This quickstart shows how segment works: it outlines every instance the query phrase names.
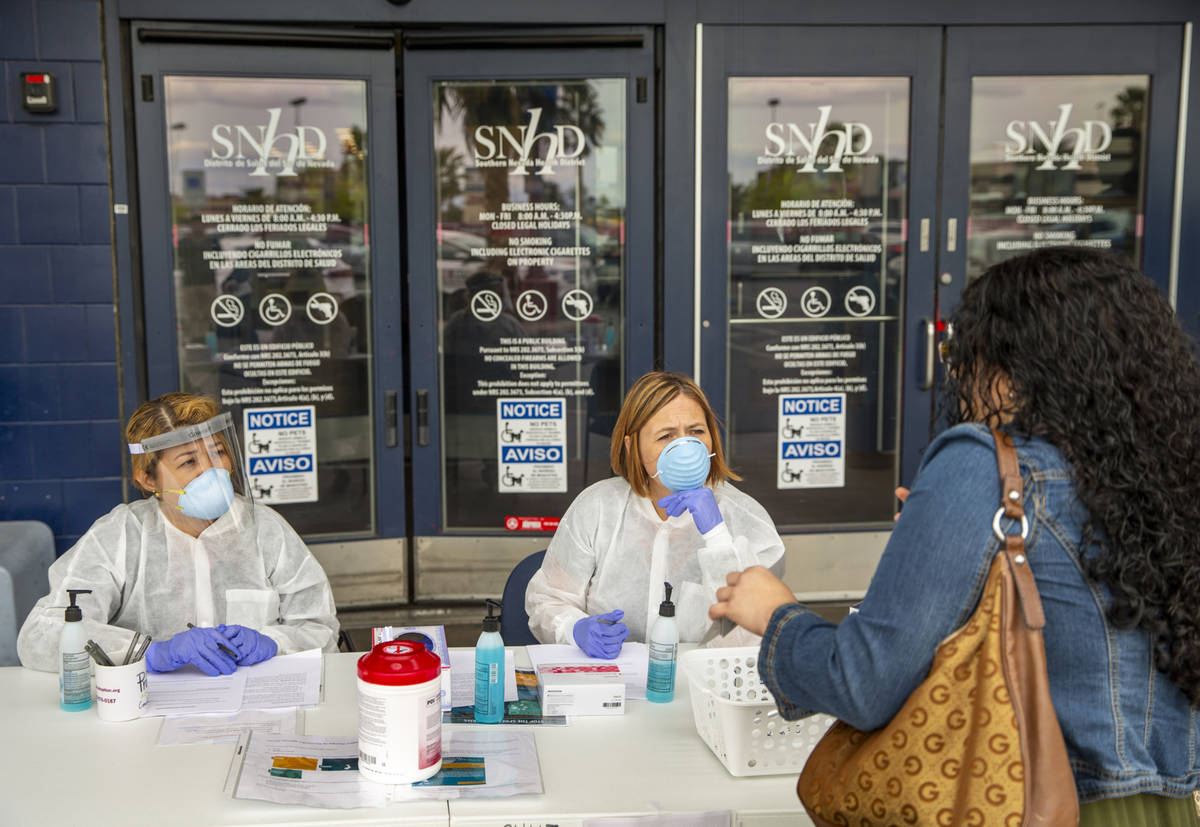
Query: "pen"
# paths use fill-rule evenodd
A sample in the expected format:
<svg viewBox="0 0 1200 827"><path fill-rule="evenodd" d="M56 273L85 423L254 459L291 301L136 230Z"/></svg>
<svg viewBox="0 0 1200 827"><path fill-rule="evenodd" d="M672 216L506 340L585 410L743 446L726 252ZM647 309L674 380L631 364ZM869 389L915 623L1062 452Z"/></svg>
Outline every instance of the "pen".
<svg viewBox="0 0 1200 827"><path fill-rule="evenodd" d="M114 666L113 662L101 648L94 641L89 639L85 648L93 658L98 665L107 666Z"/></svg>
<svg viewBox="0 0 1200 827"><path fill-rule="evenodd" d="M222 644L218 644L219 648L237 662L239 656L238 654ZM196 628L190 621L187 625L189 629Z"/></svg>
<svg viewBox="0 0 1200 827"><path fill-rule="evenodd" d="M135 633L126 651L123 662L123 666L128 664L138 642L140 635L141 634L135 631Z"/></svg>
<svg viewBox="0 0 1200 827"><path fill-rule="evenodd" d="M142 659L152 639L150 635L146 635L144 639L133 655L132 662L136 662Z"/></svg>

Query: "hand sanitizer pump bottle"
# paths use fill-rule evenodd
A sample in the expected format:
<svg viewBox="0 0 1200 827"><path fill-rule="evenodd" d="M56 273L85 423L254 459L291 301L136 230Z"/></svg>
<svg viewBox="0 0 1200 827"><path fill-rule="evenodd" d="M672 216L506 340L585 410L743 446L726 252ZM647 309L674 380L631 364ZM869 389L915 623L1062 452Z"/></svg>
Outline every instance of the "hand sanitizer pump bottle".
<svg viewBox="0 0 1200 827"><path fill-rule="evenodd" d="M61 709L71 711L78 711L90 708L92 702L91 685L90 656L86 650L87 636L82 623L82 610L76 604L77 594L92 593L89 589L68 589L70 606L65 610L65 622L60 635L59 681Z"/></svg>
<svg viewBox="0 0 1200 827"><path fill-rule="evenodd" d="M679 638L675 617L675 607L670 599L672 587L669 583L665 583L665 599L661 602L658 616L653 625L649 640L649 659L646 697L650 702L666 703L673 700Z"/></svg>
<svg viewBox="0 0 1200 827"><path fill-rule="evenodd" d="M504 718L505 647L499 630L501 618L492 613L500 606L495 600L487 600L488 614L483 621L482 631L475 649L475 695L474 718L477 723L498 723Z"/></svg>

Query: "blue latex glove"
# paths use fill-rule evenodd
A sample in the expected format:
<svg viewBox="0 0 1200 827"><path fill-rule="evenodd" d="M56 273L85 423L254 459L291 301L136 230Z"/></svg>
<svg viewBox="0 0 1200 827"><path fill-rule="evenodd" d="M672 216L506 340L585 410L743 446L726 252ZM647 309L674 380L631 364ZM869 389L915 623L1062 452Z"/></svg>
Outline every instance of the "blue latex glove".
<svg viewBox="0 0 1200 827"><path fill-rule="evenodd" d="M251 665L269 659L277 653L277 643L271 638L248 627L234 624L229 625L221 624L217 628L232 644L238 655L236 662L241 666Z"/></svg>
<svg viewBox="0 0 1200 827"><path fill-rule="evenodd" d="M578 646L589 656L599 658L614 659L619 655L623 642L630 632L624 623L619 622L623 616L623 610L615 610L606 614L589 616L578 620L573 628L573 636Z"/></svg>
<svg viewBox="0 0 1200 827"><path fill-rule="evenodd" d="M152 642L146 650L145 657L148 670L157 673L173 671L191 663L207 675L212 676L233 674L237 667L235 660L220 649L222 645L234 652L233 644L215 628L207 627L188 628L168 640Z"/></svg>
<svg viewBox="0 0 1200 827"><path fill-rule="evenodd" d="M685 510L690 512L697 528L701 534L706 534L724 521L720 512L712 490L706 487L695 489L677 492L659 500L658 505L664 509L669 516L680 516Z"/></svg>

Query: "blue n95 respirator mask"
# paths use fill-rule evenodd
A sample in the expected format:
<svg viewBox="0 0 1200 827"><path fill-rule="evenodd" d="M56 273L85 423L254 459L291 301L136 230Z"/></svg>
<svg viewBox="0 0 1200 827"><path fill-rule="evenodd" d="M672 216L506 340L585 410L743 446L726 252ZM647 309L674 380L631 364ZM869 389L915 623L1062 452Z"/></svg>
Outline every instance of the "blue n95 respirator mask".
<svg viewBox="0 0 1200 827"><path fill-rule="evenodd" d="M262 480L247 478L248 467L240 450L237 429L229 413L223 412L197 423L182 425L172 430L129 444L130 454L146 456L139 464L152 480L143 479L142 487L159 497L164 514L169 518L183 517L210 522L220 519L230 527L240 529L252 528L254 508L234 508L234 501L240 499L249 505L259 492L269 493L275 485L265 474ZM259 451L269 450L275 440L256 431L253 435ZM182 527L190 531L196 524L190 523ZM178 415L180 411L171 409L164 413ZM176 404L166 401L164 407Z"/></svg>
<svg viewBox="0 0 1200 827"><path fill-rule="evenodd" d="M229 510L234 498L234 489L229 471L223 468L208 468L193 480L183 489L165 489L166 492L180 494L177 507L185 515L199 519L214 520L222 516Z"/></svg>
<svg viewBox="0 0 1200 827"><path fill-rule="evenodd" d="M696 437L686 436L671 441L660 454L657 461L657 473L651 476L659 478L663 485L673 492L677 492L701 488L708 478L710 467L710 457L714 456L703 442Z"/></svg>

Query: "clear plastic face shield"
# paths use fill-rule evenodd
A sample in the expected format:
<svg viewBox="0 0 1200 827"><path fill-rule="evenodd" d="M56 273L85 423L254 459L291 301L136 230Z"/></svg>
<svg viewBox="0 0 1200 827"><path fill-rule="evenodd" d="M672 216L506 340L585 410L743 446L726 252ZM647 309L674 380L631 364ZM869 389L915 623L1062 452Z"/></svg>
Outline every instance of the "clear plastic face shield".
<svg viewBox="0 0 1200 827"><path fill-rule="evenodd" d="M225 411L201 423L185 426L129 445L130 454L142 456L135 460L135 480L145 490L154 493L166 518L178 528L194 536L220 520L240 530L252 524L253 516L251 493L246 481L244 461L231 415Z"/></svg>

